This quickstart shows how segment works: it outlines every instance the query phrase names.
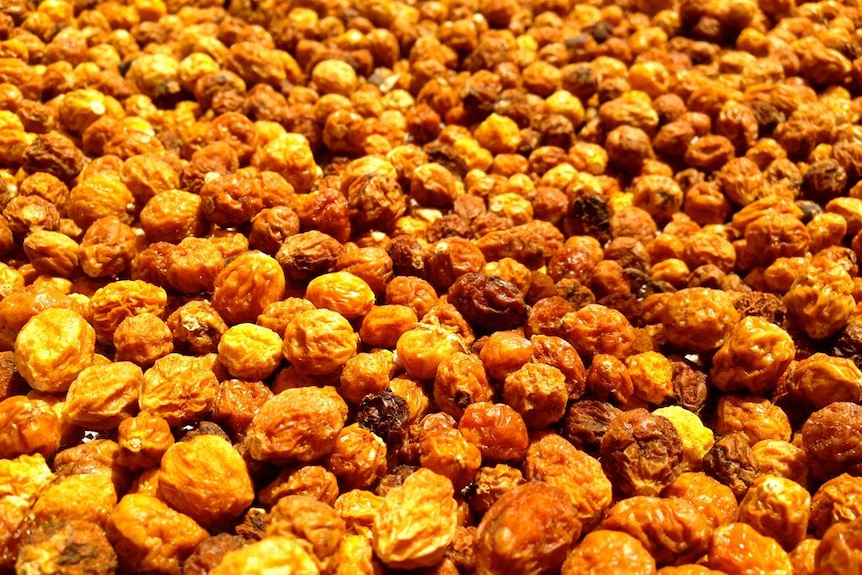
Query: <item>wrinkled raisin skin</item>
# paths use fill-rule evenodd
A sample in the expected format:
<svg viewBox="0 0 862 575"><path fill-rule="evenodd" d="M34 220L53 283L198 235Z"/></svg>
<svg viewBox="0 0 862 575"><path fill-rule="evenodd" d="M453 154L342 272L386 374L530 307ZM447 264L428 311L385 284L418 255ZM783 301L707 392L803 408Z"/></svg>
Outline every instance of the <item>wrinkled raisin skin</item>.
<svg viewBox="0 0 862 575"><path fill-rule="evenodd" d="M480 273L468 273L457 279L448 291L448 301L454 305L462 315L476 327L490 331L514 329L526 321L529 311L522 294L515 285L504 279L494 276L486 276Z"/></svg>
<svg viewBox="0 0 862 575"><path fill-rule="evenodd" d="M389 390L367 395L361 402L357 415L357 422L380 437L388 444L400 443L404 439L408 422L408 406L406 400Z"/></svg>

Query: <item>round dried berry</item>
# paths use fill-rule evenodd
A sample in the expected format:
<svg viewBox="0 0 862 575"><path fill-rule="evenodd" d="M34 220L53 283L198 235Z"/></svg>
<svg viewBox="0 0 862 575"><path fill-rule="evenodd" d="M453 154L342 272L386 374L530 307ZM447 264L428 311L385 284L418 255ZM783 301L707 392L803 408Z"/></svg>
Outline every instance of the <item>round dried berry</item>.
<svg viewBox="0 0 862 575"><path fill-rule="evenodd" d="M600 445L601 463L606 474L614 483L618 492L626 496L643 495L656 496L677 478L682 471L682 442L679 434L669 420L663 417L654 415L641 408L623 412L611 421Z"/></svg>
<svg viewBox="0 0 862 575"><path fill-rule="evenodd" d="M493 331L513 329L523 324L528 317L529 309L520 290L511 282L495 276L487 276L481 273L467 273L458 278L448 291L448 299L468 321L478 328Z"/></svg>
<svg viewBox="0 0 862 575"><path fill-rule="evenodd" d="M409 412L406 400L389 390L385 390L380 392L366 395L359 405L359 410L357 414L357 422L362 426L382 438L387 444L398 443L404 438L407 428Z"/></svg>

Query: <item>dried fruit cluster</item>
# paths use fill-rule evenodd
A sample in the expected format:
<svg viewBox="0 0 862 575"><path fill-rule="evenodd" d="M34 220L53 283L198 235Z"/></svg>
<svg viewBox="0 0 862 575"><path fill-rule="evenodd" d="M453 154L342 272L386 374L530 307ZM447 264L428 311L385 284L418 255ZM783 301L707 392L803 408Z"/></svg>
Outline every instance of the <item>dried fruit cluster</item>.
<svg viewBox="0 0 862 575"><path fill-rule="evenodd" d="M857 0L41 0L0 0L0 573L219 575L424 573L436 575L719 574L833 575L862 571L862 217L862 10Z"/></svg>

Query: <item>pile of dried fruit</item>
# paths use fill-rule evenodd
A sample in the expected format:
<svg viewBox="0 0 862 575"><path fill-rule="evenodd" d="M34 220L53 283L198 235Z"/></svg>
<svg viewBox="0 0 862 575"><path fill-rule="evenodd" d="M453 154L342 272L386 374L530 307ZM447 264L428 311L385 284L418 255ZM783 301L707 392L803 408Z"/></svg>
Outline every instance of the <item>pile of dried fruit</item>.
<svg viewBox="0 0 862 575"><path fill-rule="evenodd" d="M862 230L862 9L857 0L100 0L0 0L0 573L35 574L428 574L830 575L862 572Z"/></svg>

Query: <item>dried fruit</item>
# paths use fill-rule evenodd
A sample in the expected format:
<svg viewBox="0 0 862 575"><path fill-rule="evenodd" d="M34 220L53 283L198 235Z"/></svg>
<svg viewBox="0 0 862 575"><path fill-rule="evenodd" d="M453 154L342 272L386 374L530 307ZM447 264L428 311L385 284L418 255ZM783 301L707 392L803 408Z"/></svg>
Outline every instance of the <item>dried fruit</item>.
<svg viewBox="0 0 862 575"><path fill-rule="evenodd" d="M568 495L575 510L576 516L585 530L592 529L599 521L612 502L613 494L611 481L605 476L597 459L577 449L560 436L549 433L532 442L527 451L524 467L524 474L529 481L539 481L558 487Z"/></svg>
<svg viewBox="0 0 862 575"><path fill-rule="evenodd" d="M634 575L651 575L657 572L655 561L648 550L635 538L625 532L600 529L590 532L571 550L560 572L564 575L573 575L581 573L624 572Z"/></svg>
<svg viewBox="0 0 862 575"><path fill-rule="evenodd" d="M174 508L189 515L201 525L209 528L228 524L238 519L255 498L251 480L242 457L226 440L214 435L200 435L190 440L177 443L168 448L161 460L158 483L159 496Z"/></svg>
<svg viewBox="0 0 862 575"><path fill-rule="evenodd" d="M32 318L21 329L15 341L15 363L18 371L33 388L41 391L52 392L66 391L80 372L91 364L94 357L96 332L81 315L71 310L59 308L45 310Z"/></svg>
<svg viewBox="0 0 862 575"><path fill-rule="evenodd" d="M310 462L329 454L333 449L347 416L347 405L332 387L305 387L285 390L266 401L254 417L248 430L246 439L251 456L258 460L282 462Z"/></svg>
<svg viewBox="0 0 862 575"><path fill-rule="evenodd" d="M813 413L802 427L802 444L808 456L811 472L815 478L824 481L843 473L858 474L862 465L862 437L859 432L859 428L862 415L862 407L857 404L845 402L836 402Z"/></svg>
<svg viewBox="0 0 862 575"><path fill-rule="evenodd" d="M390 567L410 569L434 565L442 558L455 535L457 523L456 505L451 482L446 478L426 469L419 469L404 480L403 484L390 490L385 496L374 520L372 531L374 551L379 558Z"/></svg>
<svg viewBox="0 0 862 575"><path fill-rule="evenodd" d="M109 541L117 552L121 569L133 571L154 571L171 575L180 575L182 562L190 555L196 546L208 536L207 532L189 517L168 507L164 502L152 496L141 494L128 494L121 499L108 518L105 530ZM151 545L154 539L161 540L161 545Z"/></svg>
<svg viewBox="0 0 862 575"><path fill-rule="evenodd" d="M789 575L793 573L789 557L777 542L767 536L759 534L754 528L744 523L733 523L718 528L712 533L707 558L707 564L711 568L726 572L747 573L767 572L776 574Z"/></svg>
<svg viewBox="0 0 862 575"><path fill-rule="evenodd" d="M711 529L704 515L690 502L680 498L672 497L662 498L651 496L635 496L623 500L611 507L601 523L600 528L625 532L637 539L650 553L658 565L663 565L690 562L701 556L707 548Z"/></svg>
<svg viewBox="0 0 862 575"><path fill-rule="evenodd" d="M47 572L90 573L97 575L116 573L118 565L117 554L110 544L102 528L94 523L83 520L55 520L44 523L33 529L24 539L19 549L15 569L19 572Z"/></svg>
<svg viewBox="0 0 862 575"><path fill-rule="evenodd" d="M762 475L753 482L739 506L739 521L752 526L760 533L776 540L785 550L789 551L802 541L808 531L811 497L805 488L789 479L767 475Z"/></svg>
<svg viewBox="0 0 862 575"><path fill-rule="evenodd" d="M247 545L238 550L228 552L217 566L209 572L213 575L228 575L234 573L246 573L250 575L261 575L272 570L286 570L297 575L315 575L319 574L319 569L312 555L297 537L286 536L273 536Z"/></svg>
<svg viewBox="0 0 862 575"><path fill-rule="evenodd" d="M682 471L683 445L677 430L666 418L651 414L644 409L635 409L621 414L612 420L601 442L600 450L602 467L620 493L628 496L641 495L658 495L664 488L675 480Z"/></svg>
<svg viewBox="0 0 862 575"><path fill-rule="evenodd" d="M569 499L561 489L539 482L529 482L512 489L500 497L486 513L479 525L476 555L478 571L490 573L503 571L519 575L531 573L552 573L562 566L571 543L580 537L581 527Z"/></svg>
<svg viewBox="0 0 862 575"><path fill-rule="evenodd" d="M346 318L337 312L326 309L314 309L300 312L288 324L284 333L283 355L300 373L317 376L332 374L345 364L356 352L359 338Z"/></svg>
<svg viewBox="0 0 862 575"><path fill-rule="evenodd" d="M523 299L523 295L513 283L496 276L487 276L481 273L469 273L461 276L449 287L448 299L468 321L478 328L491 331L513 329L523 324L527 317L528 309Z"/></svg>

